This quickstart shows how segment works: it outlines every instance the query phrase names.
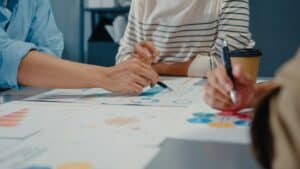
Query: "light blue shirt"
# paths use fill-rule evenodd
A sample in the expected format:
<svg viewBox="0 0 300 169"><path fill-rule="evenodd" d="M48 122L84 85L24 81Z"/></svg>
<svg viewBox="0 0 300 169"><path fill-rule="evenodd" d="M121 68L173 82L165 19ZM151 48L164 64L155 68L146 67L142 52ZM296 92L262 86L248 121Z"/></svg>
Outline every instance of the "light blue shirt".
<svg viewBox="0 0 300 169"><path fill-rule="evenodd" d="M49 0L8 0L7 6L3 5L5 0L0 0L0 71L0 88L18 88L17 76L19 64L24 56L31 50L36 50L53 56L60 57L62 53L64 45L63 44L63 38L61 33L58 29L55 22Z"/></svg>

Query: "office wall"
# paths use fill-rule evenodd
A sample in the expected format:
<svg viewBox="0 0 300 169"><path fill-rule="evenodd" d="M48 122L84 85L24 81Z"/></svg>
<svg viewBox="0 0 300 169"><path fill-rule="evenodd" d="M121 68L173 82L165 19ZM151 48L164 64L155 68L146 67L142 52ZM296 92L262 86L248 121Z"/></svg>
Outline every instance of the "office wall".
<svg viewBox="0 0 300 169"><path fill-rule="evenodd" d="M259 48L263 51L264 55L262 59L260 74L264 76L268 76L273 75L280 66L286 61L291 58L297 49L300 45L300 0L250 0L251 10L251 30Z"/></svg>
<svg viewBox="0 0 300 169"><path fill-rule="evenodd" d="M63 58L75 61L79 61L81 57L80 54L80 19L79 21L80 15L80 0L51 0L52 5L54 12L55 18L58 26L64 35L65 45L65 49L63 54Z"/></svg>

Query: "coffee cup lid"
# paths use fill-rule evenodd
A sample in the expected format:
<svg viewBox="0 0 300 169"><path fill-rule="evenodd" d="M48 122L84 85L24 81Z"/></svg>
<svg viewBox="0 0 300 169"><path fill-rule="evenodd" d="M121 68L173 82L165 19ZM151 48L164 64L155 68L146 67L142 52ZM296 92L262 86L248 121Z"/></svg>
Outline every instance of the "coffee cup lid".
<svg viewBox="0 0 300 169"><path fill-rule="evenodd" d="M239 49L237 50L231 51L231 57L253 57L262 56L262 52L258 49Z"/></svg>

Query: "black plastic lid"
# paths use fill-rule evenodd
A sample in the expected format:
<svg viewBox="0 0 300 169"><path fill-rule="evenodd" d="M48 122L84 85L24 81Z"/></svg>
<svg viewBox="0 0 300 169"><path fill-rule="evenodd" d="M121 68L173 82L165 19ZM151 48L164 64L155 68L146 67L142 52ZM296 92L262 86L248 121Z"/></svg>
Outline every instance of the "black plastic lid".
<svg viewBox="0 0 300 169"><path fill-rule="evenodd" d="M258 49L241 49L237 50L231 51L231 57L253 57L262 56L262 52Z"/></svg>

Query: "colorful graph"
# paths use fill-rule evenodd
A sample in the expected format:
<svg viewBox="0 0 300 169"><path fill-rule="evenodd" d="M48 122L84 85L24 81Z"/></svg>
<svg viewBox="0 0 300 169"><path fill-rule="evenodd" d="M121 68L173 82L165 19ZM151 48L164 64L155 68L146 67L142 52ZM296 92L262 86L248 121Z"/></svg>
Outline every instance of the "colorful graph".
<svg viewBox="0 0 300 169"><path fill-rule="evenodd" d="M0 116L0 127L15 127L20 124L21 121L25 118L27 113L28 113L29 109L25 108L22 109L18 111L14 112L13 112L9 114L2 116Z"/></svg>
<svg viewBox="0 0 300 169"><path fill-rule="evenodd" d="M242 126L249 126L251 122L251 116L247 114L240 113L234 112L222 112L215 114L211 113L207 113L200 112L192 114L194 116L186 120L192 124L204 124L210 126L208 127L217 128L232 128Z"/></svg>

